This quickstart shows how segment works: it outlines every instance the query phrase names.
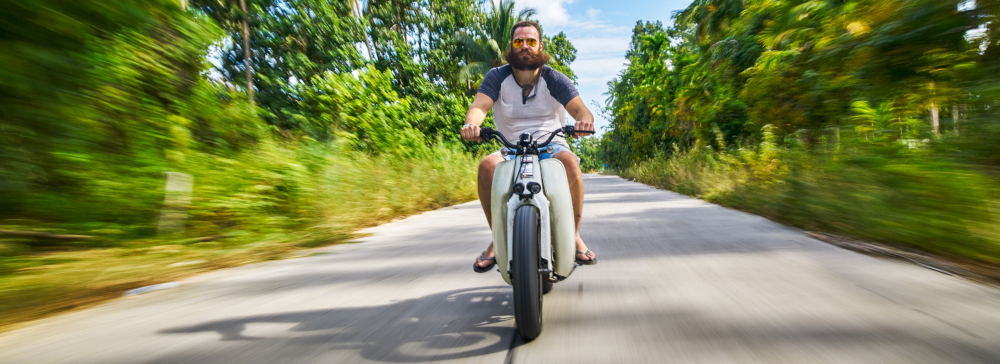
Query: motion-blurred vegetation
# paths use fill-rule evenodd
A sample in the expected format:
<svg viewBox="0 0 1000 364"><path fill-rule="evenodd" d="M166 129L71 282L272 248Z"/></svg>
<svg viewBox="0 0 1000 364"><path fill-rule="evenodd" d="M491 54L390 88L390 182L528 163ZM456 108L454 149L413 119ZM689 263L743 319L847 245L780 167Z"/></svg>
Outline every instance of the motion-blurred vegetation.
<svg viewBox="0 0 1000 364"><path fill-rule="evenodd" d="M126 289L166 281L208 269L290 256L295 250L346 241L355 230L407 214L474 199L476 157L492 146L460 143L457 133L476 86L459 74L475 55L458 41L459 36L489 34L484 29L504 17L486 13L480 0L409 1L305 0L0 0L0 131L0 327L120 294ZM158 229L163 210L177 208L164 193L167 173L191 176L194 188L182 209L182 229ZM564 35L553 48L566 70L576 53Z"/></svg>
<svg viewBox="0 0 1000 364"><path fill-rule="evenodd" d="M665 29L659 22L640 22L635 26L626 69L610 84L606 111L612 120L597 149L598 157L623 176L760 214L792 225L919 249L976 264L1000 265L1000 218L997 214L1000 155L1000 22L1000 2L976 0L696 0L687 8L674 14L675 25Z"/></svg>

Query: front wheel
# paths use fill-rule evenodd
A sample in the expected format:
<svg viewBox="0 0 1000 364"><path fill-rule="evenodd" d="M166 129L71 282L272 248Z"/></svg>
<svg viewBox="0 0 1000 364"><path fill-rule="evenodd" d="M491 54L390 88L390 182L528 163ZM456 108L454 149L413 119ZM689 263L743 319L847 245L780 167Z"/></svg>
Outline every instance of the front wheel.
<svg viewBox="0 0 1000 364"><path fill-rule="evenodd" d="M513 299L516 325L519 333L526 341L532 340L540 335L542 328L542 308L543 282L542 275L539 271L541 267L539 236L539 218L538 213L534 206L520 206L516 211L513 229L513 256L512 267Z"/></svg>

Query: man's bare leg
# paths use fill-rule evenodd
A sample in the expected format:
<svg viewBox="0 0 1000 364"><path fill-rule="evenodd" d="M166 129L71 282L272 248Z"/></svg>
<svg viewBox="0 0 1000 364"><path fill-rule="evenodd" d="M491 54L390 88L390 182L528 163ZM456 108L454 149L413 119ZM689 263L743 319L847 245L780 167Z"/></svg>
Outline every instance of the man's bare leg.
<svg viewBox="0 0 1000 364"><path fill-rule="evenodd" d="M571 152L562 151L553 156L562 162L566 170L571 195L573 202L576 242L576 250L585 252L589 250L578 232L582 215L584 191L581 171L577 157ZM479 198L488 222L492 228L491 209L492 181L496 165L503 161L503 157L496 155L489 155L481 161L479 168L478 187ZM485 258L496 256L492 241L484 253ZM588 255L576 254L576 258L583 260L591 260L596 259L596 255L591 251ZM486 267L477 257L476 265L480 267Z"/></svg>
<svg viewBox="0 0 1000 364"><path fill-rule="evenodd" d="M492 154L485 157L480 163L478 173L478 195L488 223L492 229L491 208L492 182L494 173L497 165L505 159L501 155ZM482 256L489 258L495 256L495 252L492 241ZM481 268L487 266L477 257L476 265Z"/></svg>
<svg viewBox="0 0 1000 364"><path fill-rule="evenodd" d="M582 177L582 172L579 165L579 160L576 155L568 151L560 151L553 156L563 163L566 171L573 203L576 239L576 251L587 252L589 250L581 237L579 232L580 222L582 217L584 194L584 187ZM584 261L596 259L596 255L591 251L586 255L577 253L576 258Z"/></svg>

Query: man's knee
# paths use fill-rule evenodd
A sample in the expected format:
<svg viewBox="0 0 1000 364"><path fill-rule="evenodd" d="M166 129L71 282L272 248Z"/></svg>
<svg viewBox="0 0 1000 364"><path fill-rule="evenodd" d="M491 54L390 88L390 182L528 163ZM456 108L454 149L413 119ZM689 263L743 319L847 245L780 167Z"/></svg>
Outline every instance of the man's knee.
<svg viewBox="0 0 1000 364"><path fill-rule="evenodd" d="M491 154L482 159L479 165L479 177L482 178L486 177L492 180L493 175L497 165L504 160L502 156L496 155Z"/></svg>
<svg viewBox="0 0 1000 364"><path fill-rule="evenodd" d="M569 151L560 151L553 156L560 161L564 166L568 175L570 176L575 175L580 175L581 173L579 164L579 160L575 154Z"/></svg>

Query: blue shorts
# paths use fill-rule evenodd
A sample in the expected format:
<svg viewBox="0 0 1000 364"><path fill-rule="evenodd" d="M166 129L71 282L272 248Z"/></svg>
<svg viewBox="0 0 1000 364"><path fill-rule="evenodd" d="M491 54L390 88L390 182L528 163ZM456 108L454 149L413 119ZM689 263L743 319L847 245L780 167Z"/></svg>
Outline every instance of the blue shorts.
<svg viewBox="0 0 1000 364"><path fill-rule="evenodd" d="M549 144L553 147L553 151L551 154L546 152L539 155L539 160L542 160L554 157L554 155L562 151L566 151L572 153L572 151L567 147L560 144ZM507 160L513 160L516 156L512 153L504 157L506 161ZM491 154L498 155L502 155L499 150Z"/></svg>

